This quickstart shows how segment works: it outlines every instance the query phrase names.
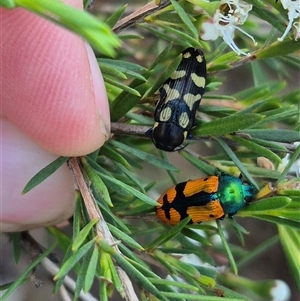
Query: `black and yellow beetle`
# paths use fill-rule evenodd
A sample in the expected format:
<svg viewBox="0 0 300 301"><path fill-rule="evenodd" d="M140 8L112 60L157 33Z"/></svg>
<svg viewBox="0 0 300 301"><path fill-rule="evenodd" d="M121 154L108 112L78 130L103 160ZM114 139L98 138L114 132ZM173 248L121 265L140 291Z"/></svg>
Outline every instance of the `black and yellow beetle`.
<svg viewBox="0 0 300 301"><path fill-rule="evenodd" d="M153 128L148 130L145 134L150 135L155 146L160 149L166 151L175 151L181 149L181 145L186 138L191 139L189 131L195 124L195 116L203 94L207 75L206 68L206 64L203 52L199 49L189 48L182 52L182 60L177 68L165 82L160 89L160 98L157 104L154 116L155 122Z"/></svg>

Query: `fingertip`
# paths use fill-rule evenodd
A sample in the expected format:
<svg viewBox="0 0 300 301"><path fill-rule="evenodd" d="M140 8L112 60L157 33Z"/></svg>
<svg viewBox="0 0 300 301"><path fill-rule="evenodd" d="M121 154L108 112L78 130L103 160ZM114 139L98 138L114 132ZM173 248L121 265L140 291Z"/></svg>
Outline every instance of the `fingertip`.
<svg viewBox="0 0 300 301"><path fill-rule="evenodd" d="M57 224L67 219L73 214L74 208L74 187L73 178L66 164L65 164L58 169L46 179L27 193L22 195L23 189L30 179L58 157L47 152L34 143L13 124L6 119L1 119L0 122L3 131L2 140L2 147L1 168L3 178L1 184L1 204L0 227L1 231L7 232L16 231L22 231L34 228Z"/></svg>
<svg viewBox="0 0 300 301"><path fill-rule="evenodd" d="M110 120L107 96L102 76L96 60L91 48L86 46L82 39L66 30L22 9L16 9L4 12L2 20L3 54L3 72L6 76L2 80L3 84L2 113L36 143L51 153L66 156L77 156L89 153L100 147L109 138L110 128ZM22 20L22 27L18 26Z"/></svg>

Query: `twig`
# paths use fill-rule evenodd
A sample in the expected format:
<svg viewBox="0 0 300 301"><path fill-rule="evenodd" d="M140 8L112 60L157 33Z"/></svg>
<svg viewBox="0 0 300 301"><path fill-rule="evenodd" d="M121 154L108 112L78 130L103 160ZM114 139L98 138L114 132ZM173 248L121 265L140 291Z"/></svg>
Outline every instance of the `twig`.
<svg viewBox="0 0 300 301"><path fill-rule="evenodd" d="M41 245L32 237L28 231L22 231L20 237L23 243L23 245L25 249L29 254L31 261L33 261L41 255L46 249L46 248ZM31 282L33 282L36 288L38 288L42 286L44 282L43 281L40 277L37 271L39 266L38 264L31 272L30 278ZM54 261L52 262L58 263L59 261L57 257L54 253L50 253L48 256L49 260Z"/></svg>
<svg viewBox="0 0 300 301"><path fill-rule="evenodd" d="M31 256L31 260L34 260L46 250L47 249L40 244L32 237L28 231L24 231L22 232L21 233L21 239L23 242L25 247L29 252ZM51 261L55 263L59 263L59 260L55 253L50 253L48 257Z"/></svg>
<svg viewBox="0 0 300 301"><path fill-rule="evenodd" d="M113 134L120 135L133 135L139 137L145 138L146 139L151 139L144 133L150 128L149 126L135 125L128 124L124 123L111 123L111 130ZM286 151L280 150L280 152L292 153L298 147L293 144L285 143L277 141L270 141L278 144L286 148ZM235 135L246 139L251 140L252 139L251 135L248 134L243 132L236 132ZM211 140L211 137L207 136L203 136L199 137L195 135L191 141L206 140ZM226 140L227 144L233 146L239 145L235 142L231 140L224 137L224 140ZM279 150L271 147L267 148L275 152Z"/></svg>
<svg viewBox="0 0 300 301"><path fill-rule="evenodd" d="M253 54L249 56L245 56L241 58L241 59L237 61L232 63L231 65L231 69L236 68L249 63L257 59L255 55Z"/></svg>
<svg viewBox="0 0 300 301"><path fill-rule="evenodd" d="M125 217L126 219L133 220L138 220L149 221L153 221L158 222L158 220L156 216L154 215L149 215L151 214L147 215L143 214L139 215L129 215L123 214L125 215L121 214L123 215L117 215L120 217Z"/></svg>
<svg viewBox="0 0 300 301"><path fill-rule="evenodd" d="M144 18L152 13L157 11L169 5L171 1L165 0L161 0L159 5L155 2L157 1L153 1L138 9L136 11L117 22L113 29L116 33L129 27L133 25L138 22L142 21Z"/></svg>
<svg viewBox="0 0 300 301"><path fill-rule="evenodd" d="M114 248L116 252L120 253L122 255L118 248L114 239L108 228L106 223L90 189L85 178L81 169L80 157L75 158L69 158L68 164L72 171L85 204L90 220L97 218L98 220L96 227L96 235L100 238L104 240ZM116 268L124 290L126 300L131 301L138 301L138 298L135 293L131 282L127 274L120 267L116 266Z"/></svg>
<svg viewBox="0 0 300 301"><path fill-rule="evenodd" d="M59 290L59 292L60 296L63 301L72 301L72 300L67 291L65 287L62 285Z"/></svg>
<svg viewBox="0 0 300 301"><path fill-rule="evenodd" d="M104 1L96 1L92 7L89 6L88 9L89 9L94 13L96 14L100 12L104 15L111 15L116 12L119 8L120 7L120 3L116 1L112 2L114 1L104 3ZM126 3L125 5L127 6L126 9L126 14L128 15L140 8L140 5L138 4L129 3L131 4L128 7Z"/></svg>
<svg viewBox="0 0 300 301"><path fill-rule="evenodd" d="M36 288L40 288L44 283L45 282L41 279L36 271L36 269L34 269L31 274L30 279L34 284Z"/></svg>
<svg viewBox="0 0 300 301"><path fill-rule="evenodd" d="M53 276L54 276L58 273L59 269L56 265L47 258L46 258L42 260L42 264L45 269ZM61 287L67 287L70 291L74 292L76 288L76 283L72 278L67 275L64 279L64 286ZM91 295L92 294L80 292L80 294L79 296L81 300L86 301L96 301L98 300ZM59 292L65 295L66 292L63 290ZM66 298L63 300L67 300Z"/></svg>
<svg viewBox="0 0 300 301"><path fill-rule="evenodd" d="M147 126L144 126L134 125L123 123L111 123L111 129L112 133L116 134L120 134L131 135L137 136L145 138L151 138L147 136L146 137L145 132L151 127Z"/></svg>
<svg viewBox="0 0 300 301"><path fill-rule="evenodd" d="M257 59L255 55L256 54L253 54L249 56L245 56L232 63L229 65L230 67L229 69L221 70L212 71L207 75L211 76L215 75L221 72L227 72L230 68L230 70L247 64L252 62L253 61ZM210 66L210 64L207 65Z"/></svg>

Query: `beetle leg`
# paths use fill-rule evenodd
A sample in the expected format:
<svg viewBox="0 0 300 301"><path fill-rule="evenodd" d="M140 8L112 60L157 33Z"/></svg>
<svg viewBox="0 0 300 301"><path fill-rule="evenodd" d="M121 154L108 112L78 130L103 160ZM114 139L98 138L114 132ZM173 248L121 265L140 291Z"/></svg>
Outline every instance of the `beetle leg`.
<svg viewBox="0 0 300 301"><path fill-rule="evenodd" d="M189 140L193 140L194 138L192 134L191 133L187 133L186 139Z"/></svg>

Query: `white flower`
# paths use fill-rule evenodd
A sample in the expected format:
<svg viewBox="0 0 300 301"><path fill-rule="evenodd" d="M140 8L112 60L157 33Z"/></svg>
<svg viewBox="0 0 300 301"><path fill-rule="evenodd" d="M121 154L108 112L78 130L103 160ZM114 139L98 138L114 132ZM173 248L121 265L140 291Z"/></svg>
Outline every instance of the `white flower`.
<svg viewBox="0 0 300 301"><path fill-rule="evenodd" d="M275 284L272 288L270 292L272 300L273 301L286 301L290 300L291 292L289 287L286 283L281 280L275 280Z"/></svg>
<svg viewBox="0 0 300 301"><path fill-rule="evenodd" d="M215 40L218 36L222 36L225 43L229 45L230 48L238 54L246 55L246 53L239 49L233 40L234 34L236 29L240 31L250 38L256 46L256 43L253 37L239 27L239 26L244 24L244 23L248 17L248 12L252 9L252 5L246 4L245 2L237 0L222 0L219 7L216 12L213 18L203 23L202 28L203 26L204 34L200 37L204 40Z"/></svg>
<svg viewBox="0 0 300 301"><path fill-rule="evenodd" d="M295 41L299 40L297 39L300 38L300 20L298 21L293 23L293 27L294 26L296 30L295 31Z"/></svg>
<svg viewBox="0 0 300 301"><path fill-rule="evenodd" d="M279 41L283 41L283 40L286 36L290 30L293 24L294 19L298 18L300 15L300 0L294 0L296 1L290 0L281 0L281 3L284 9L287 10L288 10L288 16L289 22L283 35L281 36L283 37L278 38ZM297 37L299 37L299 23L297 28L295 25L298 22L295 22L294 25L296 27L297 31L295 39L297 40Z"/></svg>
<svg viewBox="0 0 300 301"><path fill-rule="evenodd" d="M299 158L295 161L294 162L289 171L289 174L294 174L297 176L295 177L300 177L300 158ZM278 169L280 172L284 169L289 162L292 155L288 154L282 159L282 163L280 165L279 163ZM294 142L295 147L296 146L300 145L300 142Z"/></svg>

